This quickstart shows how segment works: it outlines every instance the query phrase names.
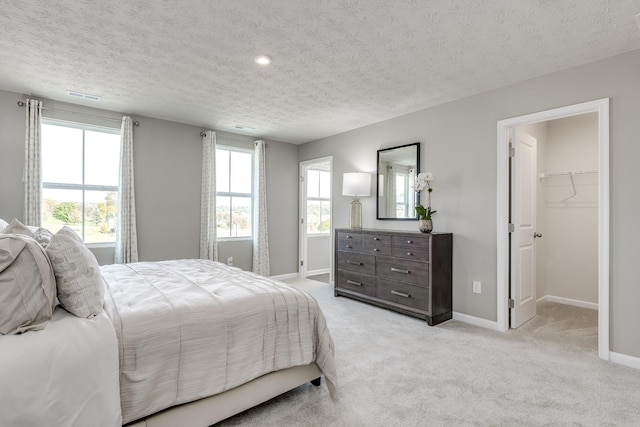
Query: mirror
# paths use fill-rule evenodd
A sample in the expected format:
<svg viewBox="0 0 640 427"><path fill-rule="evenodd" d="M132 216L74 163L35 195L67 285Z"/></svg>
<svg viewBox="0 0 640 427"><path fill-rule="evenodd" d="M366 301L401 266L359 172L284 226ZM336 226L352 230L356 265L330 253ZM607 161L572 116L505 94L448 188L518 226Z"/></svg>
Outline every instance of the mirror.
<svg viewBox="0 0 640 427"><path fill-rule="evenodd" d="M415 178L419 171L420 142L378 150L377 155L377 220L414 220L418 218L414 208L419 202L419 194L414 189Z"/></svg>

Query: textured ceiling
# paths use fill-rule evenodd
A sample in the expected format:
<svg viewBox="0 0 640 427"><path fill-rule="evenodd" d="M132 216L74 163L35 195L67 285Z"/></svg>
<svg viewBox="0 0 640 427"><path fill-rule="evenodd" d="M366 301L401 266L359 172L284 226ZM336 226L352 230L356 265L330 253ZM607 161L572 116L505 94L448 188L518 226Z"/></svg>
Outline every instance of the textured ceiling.
<svg viewBox="0 0 640 427"><path fill-rule="evenodd" d="M102 96L99 102L81 102L94 107L159 118L292 143L303 143L523 80L640 48L640 32L635 16L640 10L640 0L169 0L102 1L84 0L2 0L0 10L0 89L78 103L66 94L67 89ZM258 54L272 55L273 65L260 68L252 60ZM237 130L239 124L253 129Z"/></svg>

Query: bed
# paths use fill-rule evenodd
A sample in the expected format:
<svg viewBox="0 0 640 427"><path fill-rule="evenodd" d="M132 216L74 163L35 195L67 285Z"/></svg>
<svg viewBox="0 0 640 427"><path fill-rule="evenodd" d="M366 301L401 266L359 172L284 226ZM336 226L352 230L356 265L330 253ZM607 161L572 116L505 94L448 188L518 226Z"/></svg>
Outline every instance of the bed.
<svg viewBox="0 0 640 427"><path fill-rule="evenodd" d="M143 426L208 426L310 381L319 386L322 375L331 395L335 396L336 382L333 344L323 314L315 300L305 292L283 283L219 263L205 260L174 260L161 262L103 266L99 270L102 304L96 314L87 318L70 314L58 304L52 310L51 320L45 326L16 335L0 335L0 384L17 384L12 388L0 386L0 419L11 425L116 425ZM62 263L47 247L46 252L60 286L57 268L77 264L66 260ZM0 292L3 284L1 263L3 235L0 233ZM59 289L58 297L66 296Z"/></svg>

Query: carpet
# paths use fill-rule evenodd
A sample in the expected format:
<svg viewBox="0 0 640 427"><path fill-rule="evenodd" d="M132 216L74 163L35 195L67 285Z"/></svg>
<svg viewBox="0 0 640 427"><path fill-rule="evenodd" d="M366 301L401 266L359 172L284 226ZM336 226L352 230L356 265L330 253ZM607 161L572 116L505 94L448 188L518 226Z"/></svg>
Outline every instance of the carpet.
<svg viewBox="0 0 640 427"><path fill-rule="evenodd" d="M494 426L580 425L585 426L619 425L640 426L640 371L600 360L597 355L597 311L547 303L541 304L537 318L515 331L500 333L452 320L431 328L424 321L342 297L334 298L332 286L305 279L288 280L291 285L304 289L317 299L324 312L335 344L338 375L338 396L331 400L325 385L318 387L307 384L217 424L223 426Z"/></svg>

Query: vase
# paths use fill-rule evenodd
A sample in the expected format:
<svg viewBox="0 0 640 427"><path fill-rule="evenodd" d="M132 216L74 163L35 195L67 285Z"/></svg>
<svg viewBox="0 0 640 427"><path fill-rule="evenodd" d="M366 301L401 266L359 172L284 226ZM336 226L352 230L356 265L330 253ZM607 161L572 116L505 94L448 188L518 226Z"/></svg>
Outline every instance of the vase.
<svg viewBox="0 0 640 427"><path fill-rule="evenodd" d="M429 220L419 220L419 228L420 232L425 233L430 233L433 229L433 224L431 219L427 219Z"/></svg>

